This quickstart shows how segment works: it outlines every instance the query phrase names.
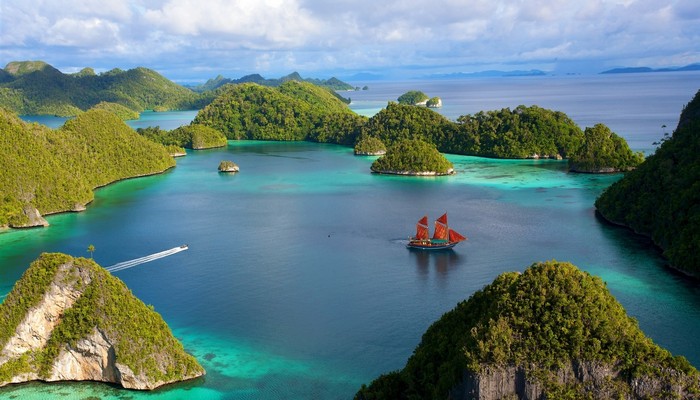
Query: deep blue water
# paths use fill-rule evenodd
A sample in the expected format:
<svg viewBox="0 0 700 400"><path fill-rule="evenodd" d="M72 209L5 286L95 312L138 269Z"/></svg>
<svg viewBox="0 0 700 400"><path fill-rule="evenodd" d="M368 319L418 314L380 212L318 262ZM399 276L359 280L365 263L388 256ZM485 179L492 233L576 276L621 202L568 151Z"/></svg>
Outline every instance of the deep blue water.
<svg viewBox="0 0 700 400"><path fill-rule="evenodd" d="M223 149L189 152L173 170L161 175L124 181L98 190L95 201L82 213L50 216L50 228L0 233L0 292L7 293L31 261L44 251L58 251L86 257L88 244L95 245L94 259L105 267L188 243L190 250L116 273L137 296L160 312L186 346L208 370L206 378L148 393L124 391L100 384L32 384L0 389L0 396L80 398L97 395L103 398L350 399L360 385L383 373L402 367L429 324L504 271L523 270L534 262L553 259L568 261L604 279L615 296L654 341L700 366L700 286L664 269L664 261L651 243L623 229L602 224L594 215L593 200L620 175L568 175L565 162L496 160L449 155L459 174L450 177L422 178L379 176L368 172L373 158L354 157L350 148L323 144L237 141ZM450 252L430 255L405 249L406 238L414 232L414 223L425 214L435 218L448 211L451 226L470 238ZM637 82L624 93L614 91L627 116L635 114L634 105L645 102L637 93L649 91L680 105L673 116L663 113L661 120L676 118L694 90L674 91L676 75L668 75L670 82L656 82L651 89L646 77L637 75ZM560 101L566 105L569 92L585 99L592 84L561 77ZM571 115L590 112L595 120L616 120L617 111L604 106L595 114L594 105L586 104L583 110L565 111ZM373 83L366 95L414 89L414 81L401 88L395 83ZM220 175L215 169L223 159L234 160L242 169L237 175ZM450 104L459 94L418 88ZM373 100L356 100L354 106L368 110ZM700 87L697 73L686 86ZM515 89L506 98L526 96ZM532 103L541 105L550 95Z"/></svg>

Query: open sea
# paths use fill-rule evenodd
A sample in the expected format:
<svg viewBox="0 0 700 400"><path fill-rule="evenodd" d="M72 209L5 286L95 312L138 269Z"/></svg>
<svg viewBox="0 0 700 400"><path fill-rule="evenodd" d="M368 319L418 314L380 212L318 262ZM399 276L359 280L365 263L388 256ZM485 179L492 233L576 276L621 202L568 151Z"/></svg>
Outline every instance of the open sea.
<svg viewBox="0 0 700 400"><path fill-rule="evenodd" d="M40 252L59 252L88 257L87 246L95 245L94 259L105 268L186 244L190 249L114 272L142 301L155 307L186 347L208 371L206 377L145 393L125 390L101 383L30 383L0 388L0 398L48 399L350 399L363 384L383 373L402 368L430 324L504 271L522 271L534 262L553 259L570 262L602 279L646 334L658 344L700 367L700 285L667 269L660 253L647 239L597 220L592 204L598 195L621 175L583 175L566 173L566 161L540 160L498 160L448 155L458 174L452 177L422 178L372 175L369 170L374 157L355 157L349 147L311 143L231 141L226 148L196 151L177 159L177 167L161 175L128 180L99 189L86 212L49 216L50 228L0 232L0 295L5 295ZM370 90L340 93L352 98L351 109L370 116L408 90L420 90L443 99L441 113L454 120L460 115L520 105L536 105L565 112L582 127L602 122L627 139L633 149L653 153L653 142L675 129L681 109L700 88L700 72L528 77L392 82L350 82ZM448 252L432 254L410 251L404 246L423 214L434 220L447 211L451 227L470 238ZM158 126L167 130L189 122L197 112L144 113L131 127ZM220 175L216 168L221 160L234 160L242 170L234 175ZM63 119L25 116L29 120L59 127Z"/></svg>

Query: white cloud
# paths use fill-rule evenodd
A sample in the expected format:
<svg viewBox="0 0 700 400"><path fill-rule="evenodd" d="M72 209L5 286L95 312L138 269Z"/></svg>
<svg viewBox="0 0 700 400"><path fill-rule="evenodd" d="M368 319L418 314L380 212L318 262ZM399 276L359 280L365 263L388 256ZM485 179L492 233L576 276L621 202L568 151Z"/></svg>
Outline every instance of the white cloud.
<svg viewBox="0 0 700 400"><path fill-rule="evenodd" d="M700 39L700 9L694 0L659 2L655 0L589 0L579 3L568 0L385 0L207 0L0 0L0 52L4 57L41 58L51 63L67 62L107 68L140 65L172 69L178 67L200 72L227 68L232 71L284 73L297 69L320 70L391 68L409 65L467 70L485 65L524 63L543 66L555 59L571 62L588 60L615 65L640 61L656 67L669 62L699 62L697 44Z"/></svg>
<svg viewBox="0 0 700 400"><path fill-rule="evenodd" d="M113 22L97 18L93 18L82 20L65 18L59 20L46 30L46 34L44 42L49 45L84 47L100 46L109 47L119 43L119 25Z"/></svg>
<svg viewBox="0 0 700 400"><path fill-rule="evenodd" d="M197 0L171 0L156 9L147 9L144 14L145 20L159 29L174 35L199 36L210 35L215 37L219 36L224 40L239 40L251 47L264 48L284 48L304 45L308 36L318 34L321 24L307 11L301 8L294 1L272 0L240 0L235 2L223 0L211 0L204 2Z"/></svg>

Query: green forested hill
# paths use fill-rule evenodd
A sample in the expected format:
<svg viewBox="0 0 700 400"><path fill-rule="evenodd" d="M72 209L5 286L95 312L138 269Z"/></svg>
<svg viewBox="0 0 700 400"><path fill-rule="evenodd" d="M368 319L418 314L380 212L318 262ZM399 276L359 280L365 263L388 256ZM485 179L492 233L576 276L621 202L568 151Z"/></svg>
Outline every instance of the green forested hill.
<svg viewBox="0 0 700 400"><path fill-rule="evenodd" d="M69 121L60 129L52 130L40 124L29 124L22 121L14 114L0 108L0 200L0 226L21 226L29 221L24 211L27 206L37 209L42 215L81 208L93 199L92 189L121 179L161 172L176 164L163 147L140 136L115 115L103 110L90 110Z"/></svg>
<svg viewBox="0 0 700 400"><path fill-rule="evenodd" d="M652 342L609 292L601 279L591 276L568 263L552 261L534 264L522 273L513 272L501 274L490 284L445 314L427 330L403 370L384 375L359 391L355 399L363 399L534 398L572 399L663 398L694 399L700 394L700 374L682 357L675 357Z"/></svg>
<svg viewBox="0 0 700 400"><path fill-rule="evenodd" d="M654 242L662 248L671 265L689 274L700 277L700 90L688 105L682 111L678 125L671 138L664 141L654 154L648 157L639 167L611 186L598 198L595 205L599 213L610 221L627 226L637 232L651 237Z"/></svg>
<svg viewBox="0 0 700 400"><path fill-rule="evenodd" d="M363 128L363 137L376 137L387 145L401 139L420 138L436 145L439 151L446 153L502 158L572 158L572 167L594 166L615 171L622 171L633 168L641 161L640 157L632 153L624 140L610 131L606 126L599 124L592 128L587 128L585 133L564 113L541 108L537 106L519 106L512 110L508 108L460 116L456 123L429 109L390 102L388 106L371 118Z"/></svg>
<svg viewBox="0 0 700 400"><path fill-rule="evenodd" d="M448 140L456 135L456 125L440 114L427 108L389 102L387 106L372 117L362 129L364 135L377 138L382 141L385 145L389 146L393 143L403 139L420 139L435 144L441 152L448 152L449 145Z"/></svg>
<svg viewBox="0 0 700 400"><path fill-rule="evenodd" d="M306 140L350 145L354 144L360 128L366 119L354 113L328 90L311 84L292 80L274 88L251 83L236 85L227 85L219 96L210 104L199 112L193 123L209 126L222 132L230 139L283 140Z"/></svg>
<svg viewBox="0 0 700 400"><path fill-rule="evenodd" d="M42 380L56 380L52 372L62 368L62 379L95 380L110 382L134 389L153 389L164 384L202 376L204 370L175 337L161 316L133 295L126 285L90 259L73 257L59 253L44 253L31 264L0 306L0 348L4 348L8 342L21 336L27 329L27 315L38 309L44 311L41 316L31 320L32 327L38 331L25 352L20 355L12 352L4 353L0 368L0 386L13 381ZM67 367L56 361L67 354L66 348L76 348L76 342L83 340L92 352L77 350L71 356L76 363L92 363L97 365ZM55 324L50 324L51 312L58 313L57 309L64 308ZM111 352L111 357L99 358L100 351ZM46 342L37 339L38 335L48 335ZM51 293L51 287L61 288ZM93 373L88 379L83 375ZM52 301L59 303L47 306Z"/></svg>
<svg viewBox="0 0 700 400"><path fill-rule="evenodd" d="M426 142L420 139L402 139L393 143L386 151L386 155L382 156L373 162L371 168L372 172L393 174L412 175L447 175L454 172L453 165L436 149L435 145Z"/></svg>
<svg viewBox="0 0 700 400"><path fill-rule="evenodd" d="M158 127L138 128L137 132L141 135L155 142L168 146L175 146L181 148L187 148L196 150L227 146L227 138L220 132L210 127L197 124L189 124L170 131L163 130Z"/></svg>
<svg viewBox="0 0 700 400"><path fill-rule="evenodd" d="M158 110L177 109L191 109L198 105L201 97L192 91L174 83L152 70L140 67L126 71L116 69L97 75L88 68L76 74L65 74L43 62L13 62L6 65L4 78L0 80L0 105L19 114L49 114L65 116L77 115L81 110L86 110L103 101L117 103L139 112L148 109Z"/></svg>

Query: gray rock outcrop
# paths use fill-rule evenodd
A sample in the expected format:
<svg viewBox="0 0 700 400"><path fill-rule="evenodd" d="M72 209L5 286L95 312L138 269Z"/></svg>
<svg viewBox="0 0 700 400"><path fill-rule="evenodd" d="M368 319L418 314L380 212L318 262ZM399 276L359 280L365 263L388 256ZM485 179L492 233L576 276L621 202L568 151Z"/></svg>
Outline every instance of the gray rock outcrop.
<svg viewBox="0 0 700 400"><path fill-rule="evenodd" d="M37 227L41 226L43 227L50 226L48 222L40 213L34 206L28 204L23 207L22 212L27 218L27 222L23 224L11 224L10 226L13 228L24 228Z"/></svg>

